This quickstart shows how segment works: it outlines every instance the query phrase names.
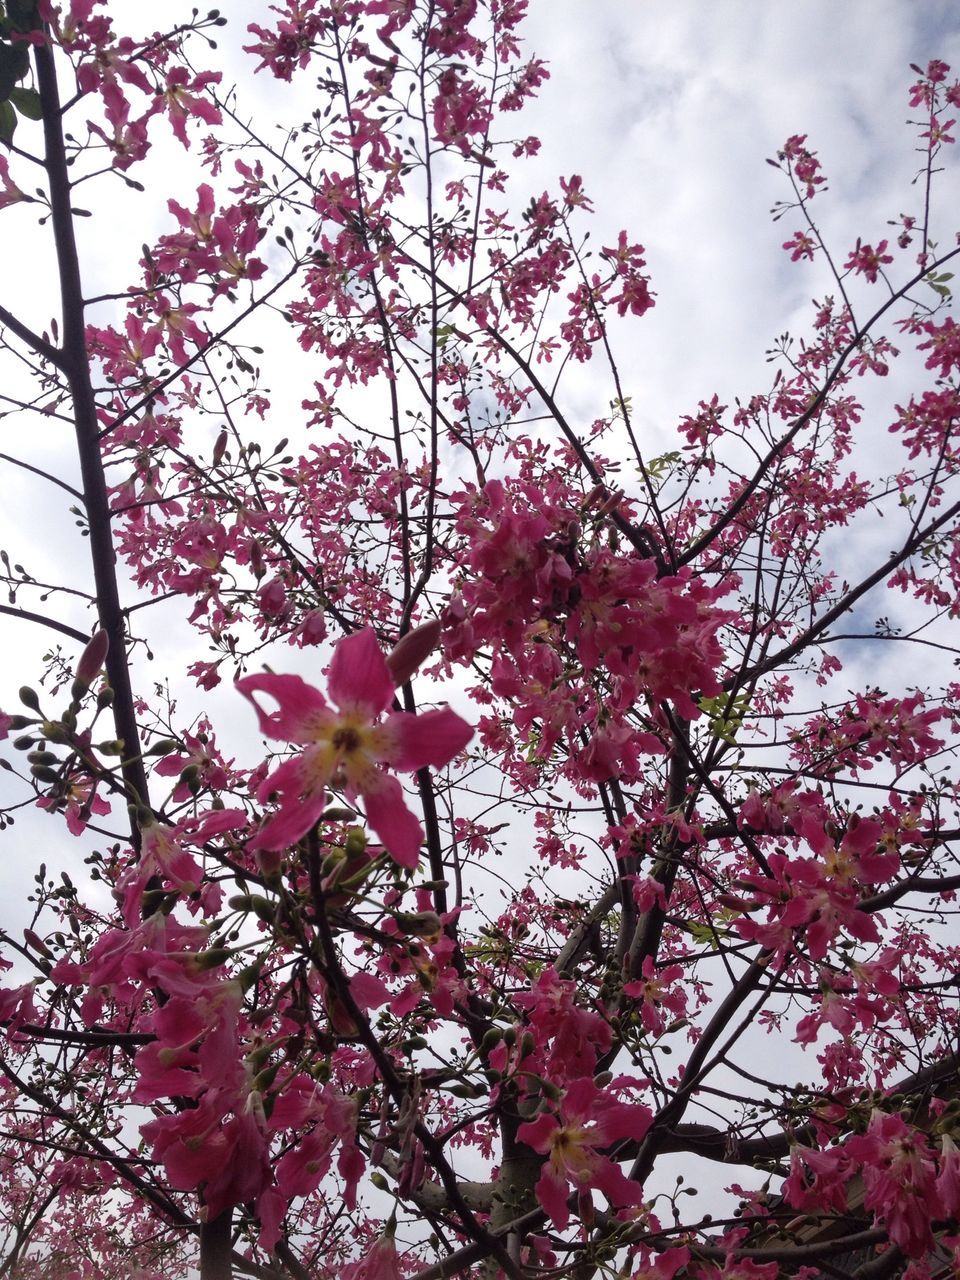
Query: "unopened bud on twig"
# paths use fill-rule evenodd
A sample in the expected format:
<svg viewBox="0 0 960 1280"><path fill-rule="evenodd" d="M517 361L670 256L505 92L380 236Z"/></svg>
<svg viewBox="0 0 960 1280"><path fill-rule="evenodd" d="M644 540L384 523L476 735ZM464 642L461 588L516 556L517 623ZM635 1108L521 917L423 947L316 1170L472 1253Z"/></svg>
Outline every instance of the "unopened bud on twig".
<svg viewBox="0 0 960 1280"><path fill-rule="evenodd" d="M72 696L75 701L84 695L102 670L109 648L109 637L103 629L96 631L86 646L78 662L72 688Z"/></svg>
<svg viewBox="0 0 960 1280"><path fill-rule="evenodd" d="M400 686L408 681L437 646L441 632L441 624L439 619L432 619L406 633L397 643L386 659L391 676L396 686Z"/></svg>

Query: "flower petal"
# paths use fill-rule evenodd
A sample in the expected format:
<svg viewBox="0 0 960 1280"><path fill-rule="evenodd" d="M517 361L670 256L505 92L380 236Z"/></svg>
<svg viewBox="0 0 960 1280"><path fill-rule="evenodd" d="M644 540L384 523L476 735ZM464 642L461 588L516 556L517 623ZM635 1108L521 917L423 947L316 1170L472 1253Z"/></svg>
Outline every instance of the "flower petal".
<svg viewBox="0 0 960 1280"><path fill-rule="evenodd" d="M236 681L236 687L253 705L257 713L261 731L268 737L304 744L315 741L318 736L318 728L329 720L332 713L321 693L298 676L264 673L245 677ZM265 712L252 695L261 691L269 695L279 704L279 710L271 713Z"/></svg>
<svg viewBox="0 0 960 1280"><path fill-rule="evenodd" d="M406 806L401 785L395 777L378 772L368 779L362 794L369 826L373 829L387 850L400 865L413 870L418 866L424 835L420 822Z"/></svg>
<svg viewBox="0 0 960 1280"><path fill-rule="evenodd" d="M250 851L264 850L273 851L287 849L307 833L324 811L326 793L318 778L307 777L302 759L286 760L261 785L256 798L263 801L276 792L280 798L280 807L273 816L266 821L247 846Z"/></svg>
<svg viewBox="0 0 960 1280"><path fill-rule="evenodd" d="M388 717L384 726L392 741L387 758L392 767L413 772L427 765L436 768L442 768L469 743L474 733L473 728L449 707L414 715L398 712Z"/></svg>
<svg viewBox="0 0 960 1280"><path fill-rule="evenodd" d="M567 1204L569 1192L567 1184L548 1159L543 1165L541 1175L534 1189L538 1201L559 1230L565 1230L569 1221L569 1210Z"/></svg>
<svg viewBox="0 0 960 1280"><path fill-rule="evenodd" d="M372 628L368 627L338 641L328 672L327 684L331 696L341 710L357 709L372 718L384 710L392 701L395 689L387 664Z"/></svg>

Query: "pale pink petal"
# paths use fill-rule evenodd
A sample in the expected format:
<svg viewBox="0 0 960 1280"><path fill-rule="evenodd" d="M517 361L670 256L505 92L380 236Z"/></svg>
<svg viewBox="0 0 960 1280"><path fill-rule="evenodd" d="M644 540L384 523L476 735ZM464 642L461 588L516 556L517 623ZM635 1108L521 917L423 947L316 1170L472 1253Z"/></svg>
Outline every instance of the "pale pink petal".
<svg viewBox="0 0 960 1280"><path fill-rule="evenodd" d="M281 675L265 673L244 677L236 681L236 687L253 705L257 713L261 730L265 736L301 744L315 741L318 736L318 728L331 718L331 711L320 692L295 675ZM256 692L266 693L278 703L279 710L271 713L265 712L252 695Z"/></svg>
<svg viewBox="0 0 960 1280"><path fill-rule="evenodd" d="M474 733L474 729L448 706L416 715L396 713L387 718L384 726L390 737L389 755L385 758L392 767L413 772L427 765L436 768L442 768L469 743Z"/></svg>
<svg viewBox="0 0 960 1280"><path fill-rule="evenodd" d="M154 765L154 772L161 776L170 776L179 775L189 764L193 763L191 756L173 755L164 758Z"/></svg>
<svg viewBox="0 0 960 1280"><path fill-rule="evenodd" d="M338 1161L338 1170L344 1182L343 1197L347 1210L354 1211L356 1207L357 1188L360 1179L365 1171L366 1163L362 1154L353 1142L342 1145Z"/></svg>
<svg viewBox="0 0 960 1280"><path fill-rule="evenodd" d="M390 1011L398 1017L402 1018L413 1011L419 1004L423 995L423 989L418 982L411 982L394 997L390 1004Z"/></svg>
<svg viewBox="0 0 960 1280"><path fill-rule="evenodd" d="M402 787L396 778L379 772L373 778L369 779L362 794L368 822L392 857L403 867L414 869L419 865L420 847L424 839L424 833L420 823L412 812L406 807Z"/></svg>
<svg viewBox="0 0 960 1280"><path fill-rule="evenodd" d="M86 827L87 821L81 810L80 806L72 802L67 808L65 814L66 823L68 831L74 836L78 836L82 834Z"/></svg>
<svg viewBox="0 0 960 1280"><path fill-rule="evenodd" d="M603 1146L623 1138L642 1139L652 1123L652 1115L648 1108L640 1104L619 1104L615 1103L597 1116L593 1140L594 1145Z"/></svg>
<svg viewBox="0 0 960 1280"><path fill-rule="evenodd" d="M344 638L338 642L329 668L327 682L330 695L341 710L356 709L374 718L392 702L395 689L385 658L379 647L374 631L369 627Z"/></svg>

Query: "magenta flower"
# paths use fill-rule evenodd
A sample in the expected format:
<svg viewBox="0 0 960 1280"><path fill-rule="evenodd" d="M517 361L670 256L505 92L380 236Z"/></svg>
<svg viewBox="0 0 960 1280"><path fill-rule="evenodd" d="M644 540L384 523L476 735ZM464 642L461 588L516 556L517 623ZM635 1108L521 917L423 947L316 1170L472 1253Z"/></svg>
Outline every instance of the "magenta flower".
<svg viewBox="0 0 960 1280"><path fill-rule="evenodd" d="M293 845L316 823L327 803L326 787L341 790L351 802L361 797L369 825L399 864L414 869L424 835L419 821L406 805L400 782L380 766L404 772L445 765L471 740L473 729L448 707L415 715L395 711L379 720L392 701L396 687L372 629L367 628L338 642L328 673L328 691L337 709L330 707L322 694L297 676L265 674L238 679L237 688L254 703L264 735L300 745L303 753L282 763L260 786L257 798L262 802L277 794L280 808L262 827L250 845L251 850L280 851ZM252 695L258 691L273 697L280 709L266 713Z"/></svg>
<svg viewBox="0 0 960 1280"><path fill-rule="evenodd" d="M403 1280L403 1273L400 1268L395 1242L392 1236L385 1234L376 1240L359 1261L347 1265L342 1272L344 1280Z"/></svg>
<svg viewBox="0 0 960 1280"><path fill-rule="evenodd" d="M617 1163L601 1152L623 1138L643 1138L651 1123L651 1112L646 1106L620 1102L599 1090L588 1077L572 1081L562 1096L557 1113L545 1112L518 1127L517 1138L546 1157L535 1192L540 1203L559 1230L565 1230L569 1220L568 1199L571 1187L584 1199L593 1187L602 1191L613 1206L619 1208L642 1204L643 1188L626 1177Z"/></svg>

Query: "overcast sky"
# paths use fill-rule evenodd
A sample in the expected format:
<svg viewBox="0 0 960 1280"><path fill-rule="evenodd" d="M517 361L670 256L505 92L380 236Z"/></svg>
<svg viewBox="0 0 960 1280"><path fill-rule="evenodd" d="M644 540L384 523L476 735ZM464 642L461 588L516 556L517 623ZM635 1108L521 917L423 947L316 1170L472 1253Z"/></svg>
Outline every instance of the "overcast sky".
<svg viewBox="0 0 960 1280"><path fill-rule="evenodd" d="M727 2L627 3L622 0L549 0L531 5L531 44L552 62L553 78L542 94L543 170L580 171L597 207L598 237L625 222L646 247L658 305L618 344L631 390L652 421L670 421L716 391L722 400L763 387L764 353L774 336L800 322L809 296L822 294L822 277L812 264L791 265L778 246L800 225L793 215L774 225L768 210L790 194L783 178L765 163L793 133L807 133L829 179L830 192L814 201L814 210L848 247L857 234L874 241L889 233L884 222L902 211L917 164L914 136L905 126L910 63L941 57L955 66L960 59L960 16L954 3L806 0L801 3Z"/></svg>

